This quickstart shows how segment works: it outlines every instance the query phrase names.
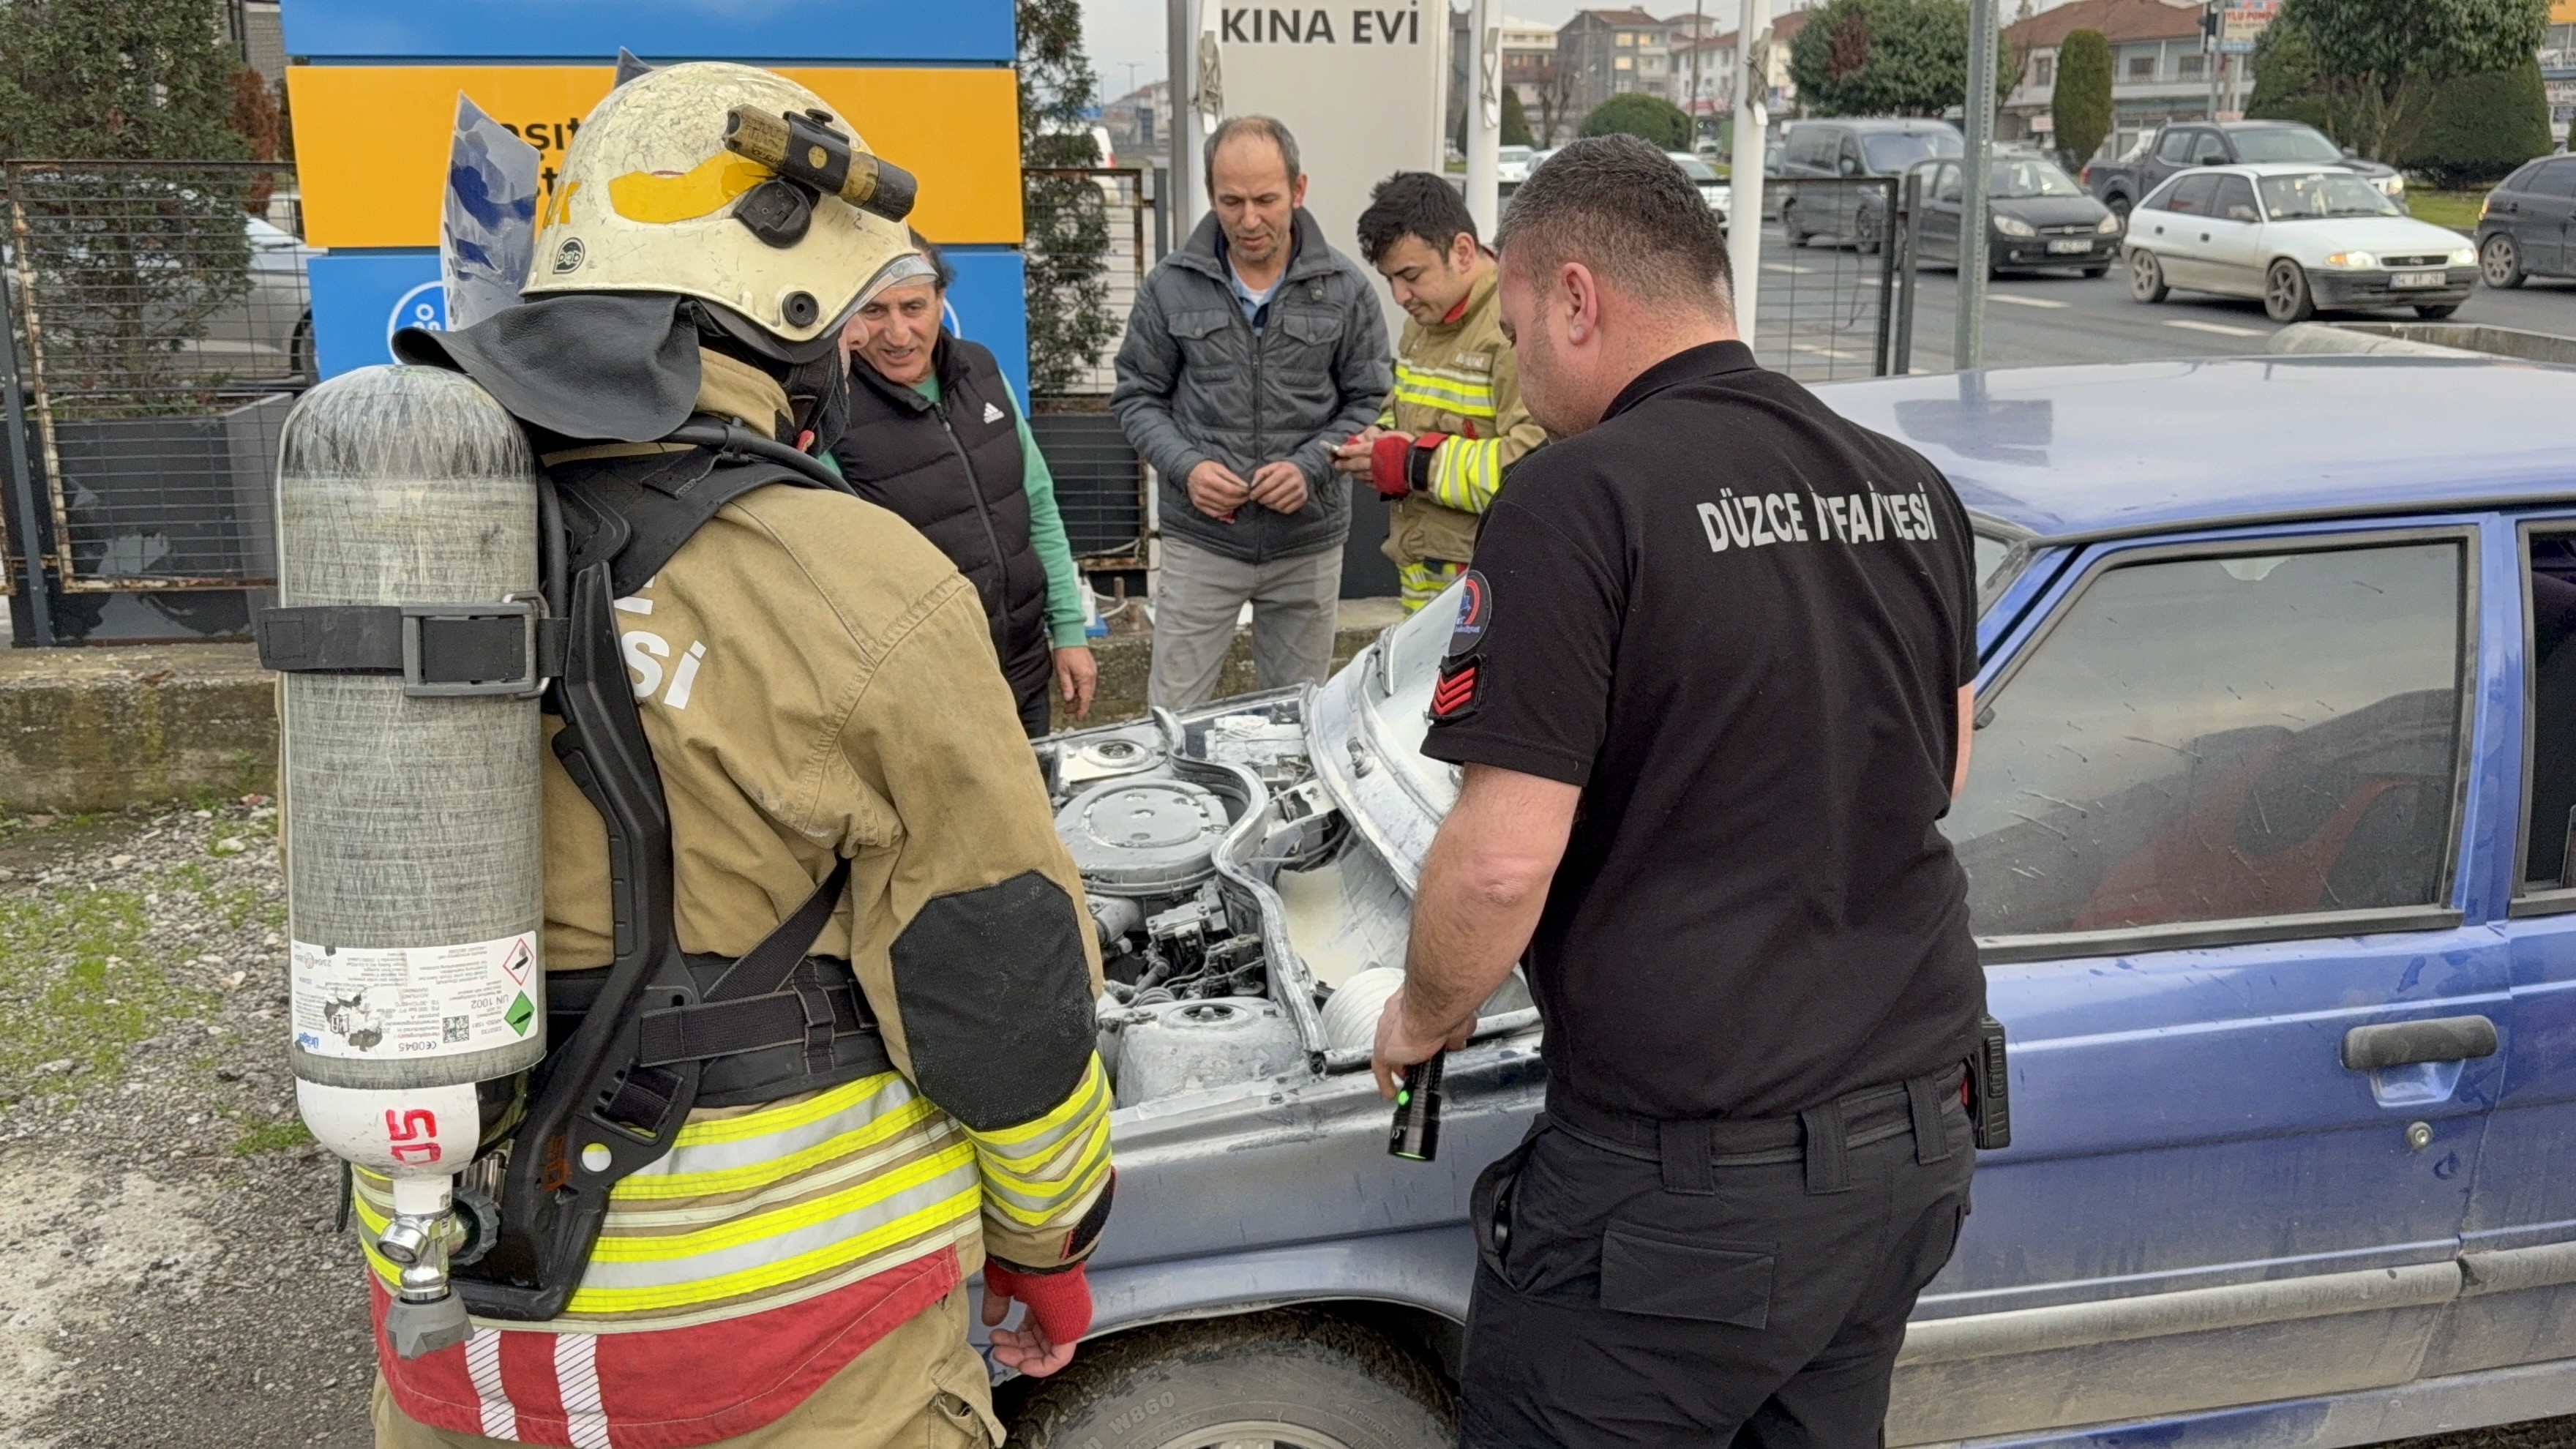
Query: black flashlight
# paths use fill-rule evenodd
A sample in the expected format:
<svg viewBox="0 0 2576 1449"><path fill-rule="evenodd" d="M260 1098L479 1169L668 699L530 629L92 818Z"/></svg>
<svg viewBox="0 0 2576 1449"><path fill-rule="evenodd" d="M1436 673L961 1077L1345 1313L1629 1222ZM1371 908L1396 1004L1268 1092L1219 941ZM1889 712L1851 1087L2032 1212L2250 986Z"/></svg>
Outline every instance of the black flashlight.
<svg viewBox="0 0 2576 1449"><path fill-rule="evenodd" d="M1405 1069L1396 1096L1396 1106L1389 1142L1390 1155L1407 1160L1429 1162L1436 1157L1439 1135L1444 1053Z"/></svg>

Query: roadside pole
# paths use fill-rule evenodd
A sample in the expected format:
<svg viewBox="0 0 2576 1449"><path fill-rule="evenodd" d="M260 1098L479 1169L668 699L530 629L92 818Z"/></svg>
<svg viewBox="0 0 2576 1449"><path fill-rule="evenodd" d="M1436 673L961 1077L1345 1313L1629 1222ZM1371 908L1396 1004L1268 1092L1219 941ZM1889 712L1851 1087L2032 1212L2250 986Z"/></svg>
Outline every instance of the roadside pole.
<svg viewBox="0 0 2576 1449"><path fill-rule="evenodd" d="M0 477L0 492L10 495L17 507L9 523L12 542L24 563L21 583L27 603L31 645L50 648L57 643L52 626L48 578L38 540L37 482L24 414L21 377L14 340L14 307L8 291L18 274L12 269L0 274L0 387L5 387L7 469ZM0 570L6 570L8 559L0 554Z"/></svg>
<svg viewBox="0 0 2576 1449"><path fill-rule="evenodd" d="M1167 0L1167 69L1170 103L1167 131L1171 154L1171 173L1167 205L1170 219L1169 251L1178 252L1191 234L1199 216L1201 186L1197 179L1201 132L1195 92L1198 33L1192 0Z"/></svg>
<svg viewBox="0 0 2576 1449"><path fill-rule="evenodd" d="M1996 82L1997 0L1970 0L1969 50L1964 104L1965 128L1957 283L1957 309L1953 351L1954 367L1962 372L1981 366L1984 309L1988 287L1989 243L1989 189Z"/></svg>
<svg viewBox="0 0 2576 1449"><path fill-rule="evenodd" d="M1471 90L1465 118L1465 202L1481 236L1490 241L1495 234L1499 216L1498 154L1500 109L1500 0L1471 0L1469 11L1469 78Z"/></svg>
<svg viewBox="0 0 2576 1449"><path fill-rule="evenodd" d="M1730 264L1736 280L1734 301L1738 333L1748 345L1754 344L1760 273L1768 58L1770 35L1769 0L1741 0L1736 64L1738 68L1731 159L1729 229Z"/></svg>

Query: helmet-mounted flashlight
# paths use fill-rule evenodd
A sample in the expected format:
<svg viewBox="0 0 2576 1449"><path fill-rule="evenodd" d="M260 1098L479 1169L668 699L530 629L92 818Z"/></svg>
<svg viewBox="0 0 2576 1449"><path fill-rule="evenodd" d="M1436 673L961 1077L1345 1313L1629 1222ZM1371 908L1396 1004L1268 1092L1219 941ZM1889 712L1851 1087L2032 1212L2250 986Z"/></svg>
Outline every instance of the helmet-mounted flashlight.
<svg viewBox="0 0 2576 1449"><path fill-rule="evenodd" d="M771 170L777 178L813 194L835 195L852 205L894 222L904 221L916 202L918 183L911 173L852 145L850 137L829 125L830 116L820 112L779 114L739 105L728 112L724 147ZM736 213L771 245L789 246L801 239L808 219L803 194L793 198L748 196Z"/></svg>

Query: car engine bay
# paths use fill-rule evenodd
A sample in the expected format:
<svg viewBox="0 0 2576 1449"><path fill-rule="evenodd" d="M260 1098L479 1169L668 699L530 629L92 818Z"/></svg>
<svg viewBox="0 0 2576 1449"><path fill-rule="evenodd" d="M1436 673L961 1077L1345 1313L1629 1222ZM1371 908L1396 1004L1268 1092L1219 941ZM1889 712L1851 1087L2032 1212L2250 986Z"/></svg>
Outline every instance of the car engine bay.
<svg viewBox="0 0 2576 1449"><path fill-rule="evenodd" d="M1188 711L1050 737L1037 745L1061 836L1082 875L1107 979L1097 1006L1100 1050L1122 1108L1190 1092L1365 1067L1383 1004L1400 988L1419 854L1455 794L1455 770L1419 755L1428 691L1456 606L1444 599L1391 630L1324 686L1244 696ZM1517 972L1480 1012L1479 1037L1534 1026L1530 996Z"/></svg>

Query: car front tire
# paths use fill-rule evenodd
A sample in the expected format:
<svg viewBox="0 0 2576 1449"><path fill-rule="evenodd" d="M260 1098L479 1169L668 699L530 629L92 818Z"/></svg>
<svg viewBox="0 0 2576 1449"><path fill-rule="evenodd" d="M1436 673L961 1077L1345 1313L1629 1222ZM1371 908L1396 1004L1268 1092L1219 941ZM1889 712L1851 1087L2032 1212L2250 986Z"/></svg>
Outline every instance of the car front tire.
<svg viewBox="0 0 2576 1449"><path fill-rule="evenodd" d="M2125 195L2115 194L2105 200L2106 207L2119 219L2122 233L2125 234L2132 207L2130 200Z"/></svg>
<svg viewBox="0 0 2576 1449"><path fill-rule="evenodd" d="M2526 278L2519 255L2518 245L2511 233L2499 231L2490 235L2480 248L2481 280L2492 289L2512 289L2521 287Z"/></svg>
<svg viewBox="0 0 2576 1449"><path fill-rule="evenodd" d="M2106 275L2109 269L2108 263L2102 265L2088 266L2081 269L2081 275L2087 279L2098 279Z"/></svg>
<svg viewBox="0 0 2576 1449"><path fill-rule="evenodd" d="M1795 219L1795 202L1784 201L1779 209L1780 222L1787 246L1792 249L1804 247L1808 235L1800 230Z"/></svg>
<svg viewBox="0 0 2576 1449"><path fill-rule="evenodd" d="M2286 325L2306 321L2314 317L2316 310L2313 293L2303 268L2293 260L2282 258L2274 261L2267 272L2264 299L2265 314L2274 322Z"/></svg>
<svg viewBox="0 0 2576 1449"><path fill-rule="evenodd" d="M2133 299L2142 303L2162 303L2169 295L2170 289L2164 278L2159 260L2154 253L2143 248L2131 250L2129 264L2129 286Z"/></svg>
<svg viewBox="0 0 2576 1449"><path fill-rule="evenodd" d="M1458 1434L1455 1399L1435 1369L1391 1339L1345 1320L1311 1311L1286 1310L1143 1331L1082 1348L1067 1369L1035 1385L1012 1418L1011 1444L1032 1449L1198 1449L1254 1443L1309 1449L1450 1449Z"/></svg>
<svg viewBox="0 0 2576 1449"><path fill-rule="evenodd" d="M1858 213L1855 222L1855 250L1862 255L1875 255L1883 244L1883 234L1882 223L1875 212L1865 208Z"/></svg>
<svg viewBox="0 0 2576 1449"><path fill-rule="evenodd" d="M2460 304L2456 303L2443 304L2419 305L2413 308L2419 318L2426 320L2442 320L2453 316L2459 309Z"/></svg>

